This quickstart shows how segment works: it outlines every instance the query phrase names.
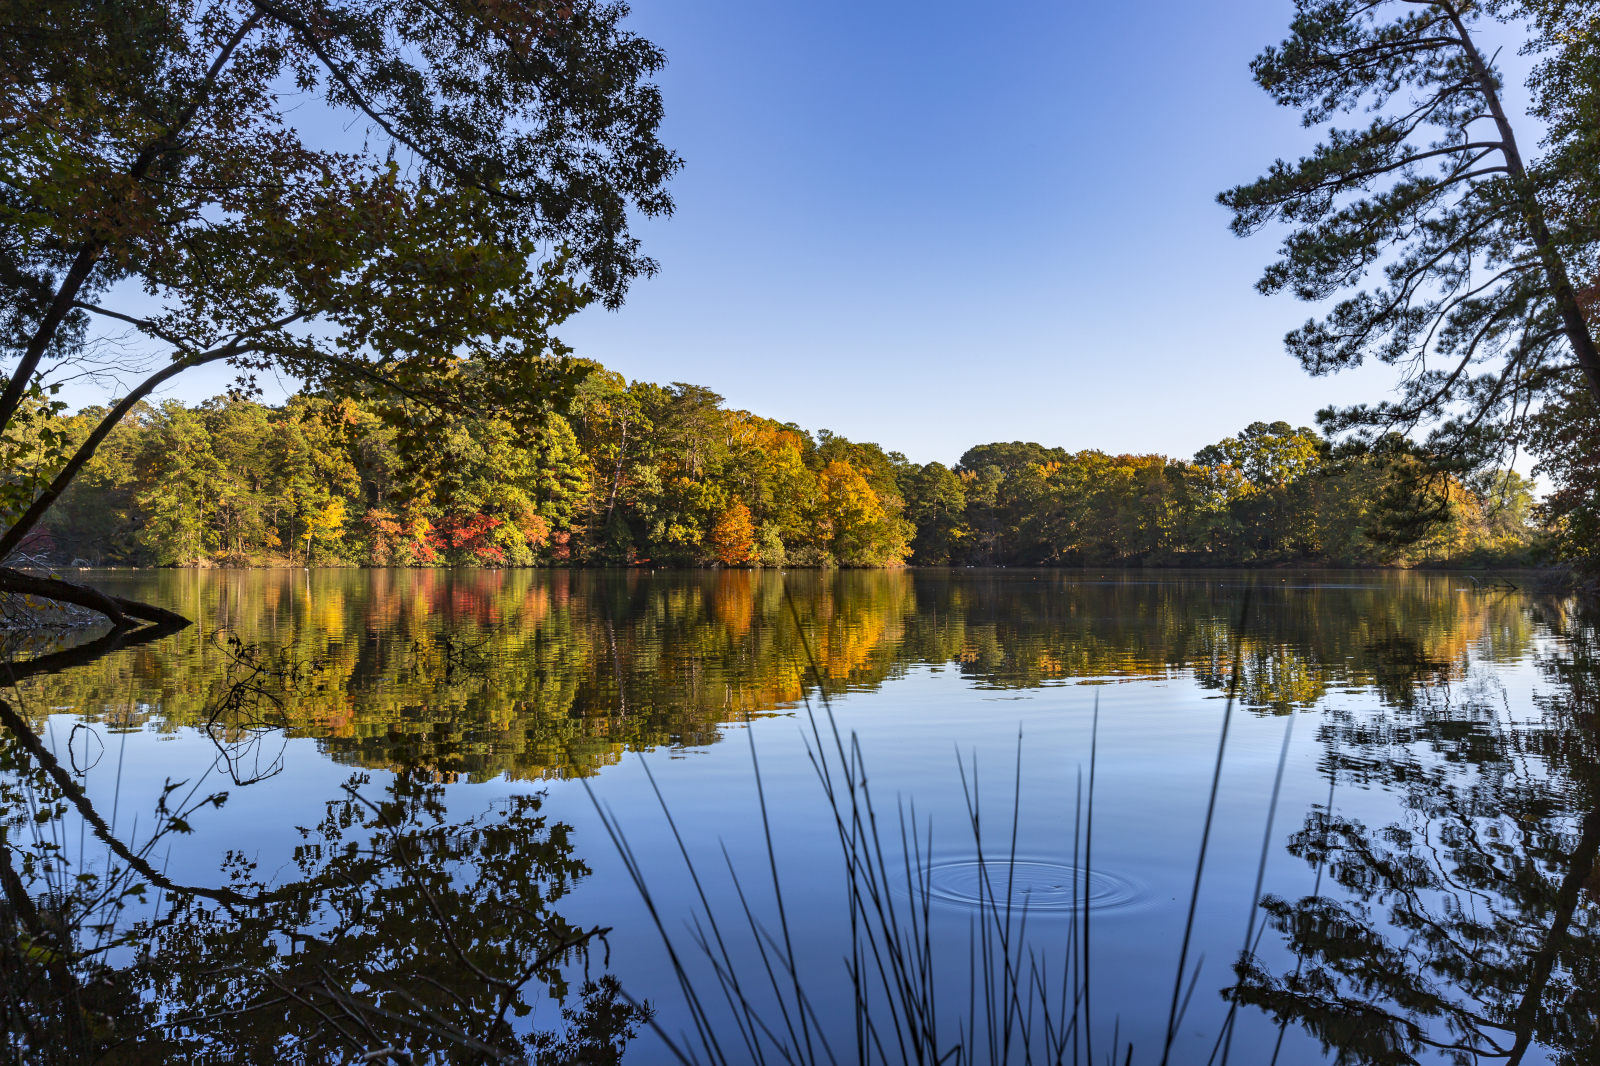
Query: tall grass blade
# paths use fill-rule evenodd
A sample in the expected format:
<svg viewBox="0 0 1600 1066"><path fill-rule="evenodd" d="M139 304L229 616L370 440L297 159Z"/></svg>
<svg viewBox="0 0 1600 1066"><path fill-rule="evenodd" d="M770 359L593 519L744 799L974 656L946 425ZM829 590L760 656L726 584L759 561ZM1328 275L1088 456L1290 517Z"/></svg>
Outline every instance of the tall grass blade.
<svg viewBox="0 0 1600 1066"><path fill-rule="evenodd" d="M1254 954L1255 923L1259 908L1265 872L1270 852L1274 822L1297 713L1291 710L1285 730L1272 791L1249 914L1249 918L1240 960L1242 964ZM1224 1023L1225 1038L1222 1051L1221 1066L1228 1066L1237 1013L1237 996L1230 1003Z"/></svg>
<svg viewBox="0 0 1600 1066"><path fill-rule="evenodd" d="M1094 802L1096 778L1099 707L1099 692L1096 690L1091 737L1091 755L1085 831L1084 872L1084 900L1082 950L1083 1002L1083 1025L1086 1059L1093 1063L1091 993L1091 965L1090 942L1092 895L1092 850Z"/></svg>
<svg viewBox="0 0 1600 1066"><path fill-rule="evenodd" d="M1191 940L1198 899L1213 820L1230 724L1242 669L1243 635L1249 612L1251 590L1247 587L1235 638L1235 650L1218 750L1188 911L1179 957L1172 1001L1160 1066L1168 1066L1172 1043L1175 1038L1183 973Z"/></svg>

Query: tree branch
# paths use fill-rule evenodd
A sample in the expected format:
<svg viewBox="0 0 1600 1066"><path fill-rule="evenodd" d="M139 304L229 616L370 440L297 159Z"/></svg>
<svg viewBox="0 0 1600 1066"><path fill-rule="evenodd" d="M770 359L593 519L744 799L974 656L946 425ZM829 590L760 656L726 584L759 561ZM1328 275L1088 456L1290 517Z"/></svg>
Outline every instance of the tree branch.
<svg viewBox="0 0 1600 1066"><path fill-rule="evenodd" d="M88 462L111 431L135 405L158 386L186 369L238 355L253 348L230 344L222 348L180 359L152 375L132 391L108 413L53 480L50 485L0 539L0 562L9 557L65 490L81 468Z"/></svg>
<svg viewBox="0 0 1600 1066"><path fill-rule="evenodd" d="M1591 876L1596 859L1600 854L1600 807L1585 815L1578 845L1570 857L1567 872L1558 891L1554 917L1545 941L1534 960L1533 971L1522 1000L1513 1015L1515 1039L1507 1066L1518 1066L1531 1045L1540 1001L1560 950L1566 940L1584 883Z"/></svg>
<svg viewBox="0 0 1600 1066"><path fill-rule="evenodd" d="M186 627L193 623L180 615L162 608L107 594L88 586L68 582L58 578L42 578L8 567L0 567L0 591L18 593L81 606L102 613L118 628L131 625L130 617L169 626Z"/></svg>
<svg viewBox="0 0 1600 1066"><path fill-rule="evenodd" d="M30 340L0 399L0 427L7 425L19 407L28 383L33 377L43 356L105 249L105 241L96 237L82 246L42 320ZM130 168L129 173L136 181L142 179L151 164L174 144L177 136L194 118L206 93L214 84L223 67L246 35L260 23L262 15L258 14L246 20L222 49L208 71L202 85L176 122L162 131L162 135L145 146ZM14 545L0 548L0 559L4 559Z"/></svg>
<svg viewBox="0 0 1600 1066"><path fill-rule="evenodd" d="M89 802L82 789L72 776L44 746L27 722L4 700L0 698L0 723L12 732L20 744L30 753L103 842L120 858L153 884L170 892L203 896L226 904L250 905L262 902L264 897L248 897L228 889L216 889L179 885L168 878L114 835L105 821Z"/></svg>
<svg viewBox="0 0 1600 1066"><path fill-rule="evenodd" d="M120 627L95 640L61 651L38 656L19 662L8 663L5 667L10 682L13 686L20 680L41 674L52 673L88 664L116 651L149 643L181 631L192 623L184 619L180 624L158 624L135 628Z"/></svg>
<svg viewBox="0 0 1600 1066"><path fill-rule="evenodd" d="M181 340L161 330L150 320L138 318L85 302L74 300L72 307L122 321L163 340L181 350L187 347Z"/></svg>
<svg viewBox="0 0 1600 1066"><path fill-rule="evenodd" d="M103 246L100 242L90 242L80 249L41 321L30 340L0 399L0 429L6 427L20 406L23 396L56 332L99 259ZM5 557L6 552L0 552L0 560Z"/></svg>

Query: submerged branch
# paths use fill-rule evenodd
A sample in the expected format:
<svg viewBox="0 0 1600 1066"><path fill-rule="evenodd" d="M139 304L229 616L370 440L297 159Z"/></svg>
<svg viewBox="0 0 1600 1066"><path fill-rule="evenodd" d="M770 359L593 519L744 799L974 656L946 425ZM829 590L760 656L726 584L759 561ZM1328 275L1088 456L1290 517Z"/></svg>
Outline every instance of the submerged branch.
<svg viewBox="0 0 1600 1066"><path fill-rule="evenodd" d="M77 810L96 835L115 855L152 884L170 893L207 898L228 906L255 907L289 898L294 894L353 882L349 876L328 875L253 895L224 888L184 885L173 881L115 835L73 776L45 746L26 720L4 700L0 698L0 725L12 732L18 742L38 763L62 794Z"/></svg>
<svg viewBox="0 0 1600 1066"><path fill-rule="evenodd" d="M43 578L8 567L0 567L0 592L11 592L75 605L99 612L120 628L132 625L131 618L182 629L192 624L191 620L160 607L108 594L89 586L68 582L59 578Z"/></svg>

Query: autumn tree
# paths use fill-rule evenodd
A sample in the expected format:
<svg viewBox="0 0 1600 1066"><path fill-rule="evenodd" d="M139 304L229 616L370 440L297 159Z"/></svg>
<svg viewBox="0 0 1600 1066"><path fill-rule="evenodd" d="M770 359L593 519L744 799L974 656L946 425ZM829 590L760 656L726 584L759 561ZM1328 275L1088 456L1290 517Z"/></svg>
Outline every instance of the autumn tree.
<svg viewBox="0 0 1600 1066"><path fill-rule="evenodd" d="M1228 465L1238 470L1257 488L1281 487L1317 466L1326 445L1318 433L1306 427L1294 428L1282 421L1267 423L1258 421L1252 423L1236 437L1231 437L1202 449L1196 454L1195 463L1205 465Z"/></svg>
<svg viewBox="0 0 1600 1066"><path fill-rule="evenodd" d="M1595 213L1563 209L1593 191L1593 125L1582 118L1592 111L1595 64L1592 26L1580 41L1564 31L1567 22L1592 23L1594 5L1552 2L1352 0L1297 0L1289 37L1252 61L1254 79L1278 104L1298 110L1305 128L1323 128L1323 141L1297 162L1279 160L1258 180L1223 192L1218 200L1233 212L1232 231L1243 237L1279 223L1288 227L1279 258L1256 285L1266 295L1286 291L1311 302L1346 294L1327 314L1288 334L1287 347L1309 373L1320 377L1376 359L1400 371L1396 400L1321 411L1323 428L1368 441L1431 424L1427 450L1477 463L1516 439L1520 419L1553 388L1574 382L1600 398L1600 355L1580 305L1579 282L1592 279ZM1503 78L1482 39L1532 19L1535 27L1525 50L1543 57L1529 86L1551 127L1541 158L1507 110ZM1563 99L1576 85L1589 93L1582 100ZM1339 117L1357 113L1365 117L1345 127Z"/></svg>
<svg viewBox="0 0 1600 1066"><path fill-rule="evenodd" d="M519 0L497 4L299 0L96 0L8 0L0 5L0 111L6 161L0 171L0 336L8 373L0 395L0 438L9 441L26 402L45 403L64 377L89 367L137 381L82 442L51 441L50 479L8 479L0 496L0 559L10 556L123 418L153 390L190 368L224 361L248 376L272 367L333 395L364 395L398 432L394 441L408 467L426 471L453 411L471 410L531 427L581 376L548 330L593 298L616 307L631 280L654 269L627 228L630 212L656 216L672 209L663 185L680 163L656 138L662 101L650 78L665 62L658 48L621 28L626 6L597 0ZM318 109L353 132L332 150L293 124ZM131 330L135 343L112 349L91 343L103 329Z"/></svg>
<svg viewBox="0 0 1600 1066"><path fill-rule="evenodd" d="M899 508L886 506L884 497L871 483L870 472L843 460L832 460L818 474L818 524L824 535L823 543L833 559L858 565L897 565L908 555L910 535L915 531L898 513Z"/></svg>
<svg viewBox="0 0 1600 1066"><path fill-rule="evenodd" d="M712 531L712 547L718 561L727 566L740 566L751 562L754 556L755 533L749 508L741 500L735 500L719 517Z"/></svg>

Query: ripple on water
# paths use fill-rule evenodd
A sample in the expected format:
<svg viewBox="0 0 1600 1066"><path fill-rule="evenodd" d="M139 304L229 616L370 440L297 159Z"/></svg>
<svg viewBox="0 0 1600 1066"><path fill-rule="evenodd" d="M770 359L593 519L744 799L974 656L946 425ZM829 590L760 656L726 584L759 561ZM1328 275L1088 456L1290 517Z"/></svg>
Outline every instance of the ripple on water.
<svg viewBox="0 0 1600 1066"><path fill-rule="evenodd" d="M937 903L967 907L994 900L1004 907L1009 882L1013 909L1026 905L1029 913L1073 910L1075 894L1080 907L1086 893L1092 912L1136 906L1148 900L1149 888L1136 880L1111 871L1093 869L1086 888L1082 872L1070 865L1034 860L989 859L980 864L977 860L953 860L936 863L926 873L930 898ZM982 883L987 873L987 884Z"/></svg>

